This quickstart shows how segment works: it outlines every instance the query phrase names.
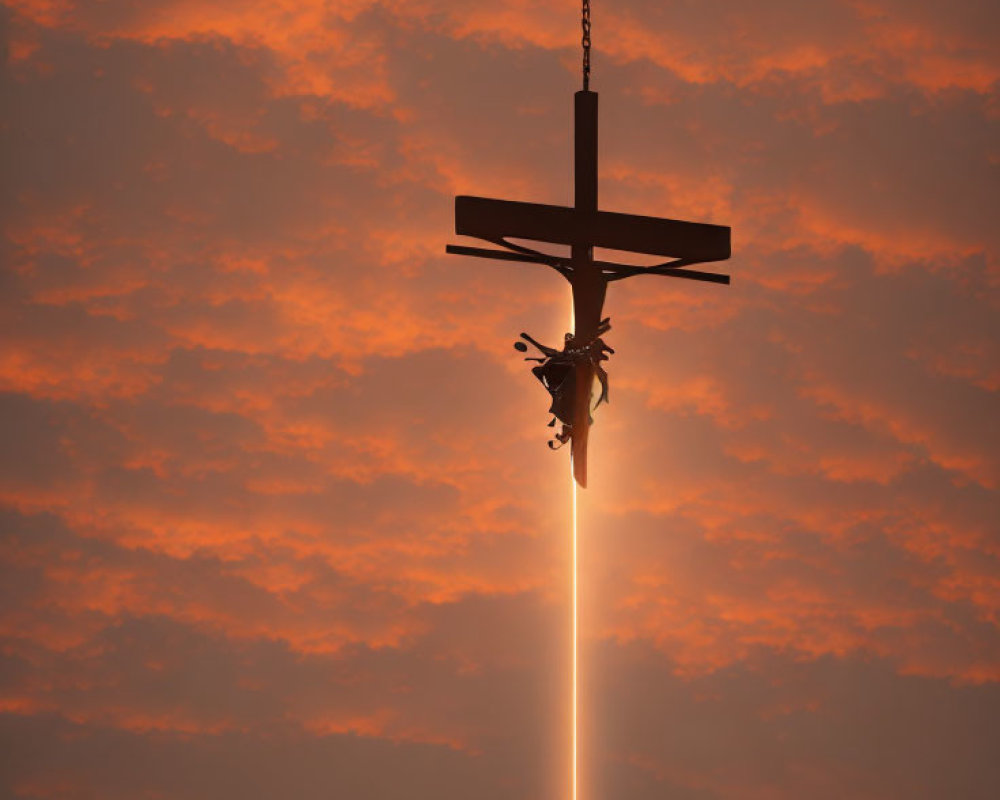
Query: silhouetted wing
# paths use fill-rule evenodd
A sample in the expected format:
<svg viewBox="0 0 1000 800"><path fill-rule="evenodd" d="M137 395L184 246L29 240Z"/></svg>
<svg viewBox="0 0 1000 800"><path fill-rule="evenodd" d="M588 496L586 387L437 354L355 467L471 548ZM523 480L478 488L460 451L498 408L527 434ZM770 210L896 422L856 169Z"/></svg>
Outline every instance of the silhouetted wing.
<svg viewBox="0 0 1000 800"><path fill-rule="evenodd" d="M505 238L514 238L568 245L583 242L608 249L685 259L690 262L703 262L729 259L731 253L730 227L601 211L591 216L567 207L459 195L456 199L456 233L495 242Z"/></svg>

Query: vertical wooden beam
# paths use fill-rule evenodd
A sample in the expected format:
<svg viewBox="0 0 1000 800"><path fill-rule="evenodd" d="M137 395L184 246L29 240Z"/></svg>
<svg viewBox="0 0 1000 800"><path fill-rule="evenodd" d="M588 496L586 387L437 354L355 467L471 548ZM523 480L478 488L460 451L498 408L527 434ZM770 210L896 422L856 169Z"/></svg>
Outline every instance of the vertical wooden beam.
<svg viewBox="0 0 1000 800"><path fill-rule="evenodd" d="M572 251L574 322L576 342L581 345L588 343L596 336L601 317L606 291L606 280L593 262L593 230L598 209L598 97L596 93L585 90L575 93L575 210L576 230ZM576 366L574 416L572 447L574 477L580 486L585 487L587 482L587 453L594 372L590 365Z"/></svg>
<svg viewBox="0 0 1000 800"><path fill-rule="evenodd" d="M593 339L600 321L606 290L606 282L593 261L594 228L598 206L598 94L588 91L579 91L575 95L575 233L572 251L575 333L582 342Z"/></svg>
<svg viewBox="0 0 1000 800"><path fill-rule="evenodd" d="M575 205L578 213L596 213L598 206L598 93L587 91L577 91L575 95Z"/></svg>

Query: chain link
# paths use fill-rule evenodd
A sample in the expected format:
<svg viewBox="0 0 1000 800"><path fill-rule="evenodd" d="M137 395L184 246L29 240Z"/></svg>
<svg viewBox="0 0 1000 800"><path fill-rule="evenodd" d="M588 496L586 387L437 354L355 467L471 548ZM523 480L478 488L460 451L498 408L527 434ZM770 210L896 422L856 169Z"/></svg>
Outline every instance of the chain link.
<svg viewBox="0 0 1000 800"><path fill-rule="evenodd" d="M591 67L590 59L591 49L591 13L590 0L583 0L582 9L582 37L583 59L583 88L585 91L589 90L589 83Z"/></svg>

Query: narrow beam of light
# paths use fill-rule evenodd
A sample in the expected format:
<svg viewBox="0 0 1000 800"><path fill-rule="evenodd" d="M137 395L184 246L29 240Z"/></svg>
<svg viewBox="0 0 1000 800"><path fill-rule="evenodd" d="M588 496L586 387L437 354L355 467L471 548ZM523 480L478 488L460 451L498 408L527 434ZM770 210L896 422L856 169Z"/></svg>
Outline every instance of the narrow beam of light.
<svg viewBox="0 0 1000 800"><path fill-rule="evenodd" d="M571 794L572 800L578 800L578 636L578 489L573 474L572 457L570 463L570 480L572 487L572 639L572 733L571 751L572 771L571 781L572 789Z"/></svg>
<svg viewBox="0 0 1000 800"><path fill-rule="evenodd" d="M571 567L572 575L571 602L572 612L572 659L571 722L572 726L571 737L571 800L578 800L578 625L578 486L574 476L573 460L571 452L570 463L570 481L572 489L572 563ZM570 298L570 330L575 332L575 310L571 291Z"/></svg>

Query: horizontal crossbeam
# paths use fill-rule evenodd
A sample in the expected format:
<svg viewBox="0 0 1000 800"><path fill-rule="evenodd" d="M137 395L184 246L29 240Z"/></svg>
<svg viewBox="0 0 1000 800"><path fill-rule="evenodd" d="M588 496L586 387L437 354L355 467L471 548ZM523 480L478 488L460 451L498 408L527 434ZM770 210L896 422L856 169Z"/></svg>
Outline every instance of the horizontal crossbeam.
<svg viewBox="0 0 1000 800"><path fill-rule="evenodd" d="M558 268L559 256L548 257L515 252L448 244L446 248L446 253L450 254L465 255L500 260L542 264Z"/></svg>
<svg viewBox="0 0 1000 800"><path fill-rule="evenodd" d="M656 275L676 277L707 282L729 285L731 281L729 275L693 270L668 264L649 267L635 267L627 265L617 265L598 261L594 263L601 266L610 281L641 275Z"/></svg>
<svg viewBox="0 0 1000 800"><path fill-rule="evenodd" d="M730 257L730 227L601 211L590 213L567 207L459 195L456 199L456 233L491 241L512 238L567 245L582 244L622 251L678 258L690 263L724 260Z"/></svg>
<svg viewBox="0 0 1000 800"><path fill-rule="evenodd" d="M729 275L704 272L668 264L645 267L619 264L612 262L592 261L611 281L643 274L670 276L729 285L730 281ZM542 264L552 267L567 277L571 272L571 260L565 257L540 255L457 245L446 245L446 253L517 262Z"/></svg>

